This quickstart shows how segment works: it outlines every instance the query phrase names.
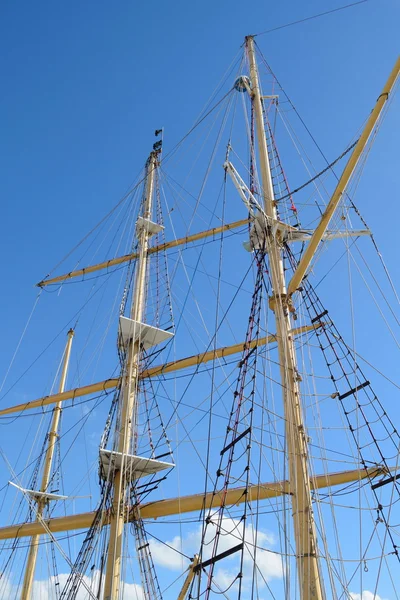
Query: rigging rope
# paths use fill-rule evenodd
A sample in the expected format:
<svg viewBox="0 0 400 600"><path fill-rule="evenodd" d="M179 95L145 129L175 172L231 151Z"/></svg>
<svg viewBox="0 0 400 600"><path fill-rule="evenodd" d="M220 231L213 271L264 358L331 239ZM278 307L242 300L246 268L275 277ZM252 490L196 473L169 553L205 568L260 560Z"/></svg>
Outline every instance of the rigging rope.
<svg viewBox="0 0 400 600"><path fill-rule="evenodd" d="M358 137L357 140L352 143L342 154L321 171L312 178L297 188L290 192L276 199L277 203L287 198L289 198L294 194L300 191L316 180L328 171L353 149L358 141Z"/></svg>
<svg viewBox="0 0 400 600"><path fill-rule="evenodd" d="M366 3L366 2L370 0L361 0L327 11L320 13L301 19L267 30L254 34L254 37L268 34L272 32L280 30L286 28L312 20L319 18L323 16L347 9L351 7Z"/></svg>

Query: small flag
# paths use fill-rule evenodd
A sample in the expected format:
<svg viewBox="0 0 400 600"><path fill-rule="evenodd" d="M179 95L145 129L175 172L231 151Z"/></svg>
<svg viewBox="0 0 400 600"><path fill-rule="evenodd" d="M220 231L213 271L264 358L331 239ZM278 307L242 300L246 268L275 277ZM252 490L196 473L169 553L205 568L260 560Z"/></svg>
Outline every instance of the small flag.
<svg viewBox="0 0 400 600"><path fill-rule="evenodd" d="M158 136L162 133L162 129L157 129L159 130L155 130L155 134L156 138Z"/></svg>

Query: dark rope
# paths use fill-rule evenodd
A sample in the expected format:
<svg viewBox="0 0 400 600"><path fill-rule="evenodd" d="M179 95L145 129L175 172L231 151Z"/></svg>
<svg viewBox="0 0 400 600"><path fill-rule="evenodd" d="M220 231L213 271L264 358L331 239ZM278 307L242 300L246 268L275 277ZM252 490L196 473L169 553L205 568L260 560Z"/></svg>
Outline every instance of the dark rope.
<svg viewBox="0 0 400 600"><path fill-rule="evenodd" d="M359 138L355 142L348 147L344 152L324 169L312 178L302 185L294 190L281 197L276 199L277 203L278 202L285 199L290 197L294 194L300 191L320 177L329 170L354 148L357 143Z"/></svg>
<svg viewBox="0 0 400 600"><path fill-rule="evenodd" d="M253 36L254 37L267 34L285 28L311 20L349 8L366 2L369 0L361 0L327 11L320 13L295 21L258 33Z"/></svg>

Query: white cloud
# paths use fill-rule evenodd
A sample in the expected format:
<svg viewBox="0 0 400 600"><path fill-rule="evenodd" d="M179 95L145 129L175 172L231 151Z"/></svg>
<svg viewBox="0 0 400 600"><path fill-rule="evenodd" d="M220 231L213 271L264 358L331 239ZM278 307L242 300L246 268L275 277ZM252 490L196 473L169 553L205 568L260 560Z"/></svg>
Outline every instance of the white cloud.
<svg viewBox="0 0 400 600"><path fill-rule="evenodd" d="M379 595L375 594L370 591L366 590L365 590L361 593L363 594L355 593L350 593L350 596L352 600L384 600Z"/></svg>
<svg viewBox="0 0 400 600"><path fill-rule="evenodd" d="M189 561L180 554L182 550L180 537L176 536L172 540L167 542L170 548L164 544L153 539L150 542L151 552L154 562L160 566L173 570L181 570L185 569ZM173 550L174 547L177 551Z"/></svg>
<svg viewBox="0 0 400 600"><path fill-rule="evenodd" d="M274 536L269 531L257 530L249 523L245 528L245 537L246 547L244 555L243 576L242 584L245 588L251 583L254 565L254 544L257 545L256 556L258 587L261 588L273 578L283 578L284 570L280 555L273 552L273 547L276 543ZM188 532L182 540L178 535L166 542L168 546L154 539L150 540L151 553L156 566L172 571L183 572L189 564L189 560L182 556L181 551L187 556L194 556L199 550L202 532L202 528L200 524L196 529ZM239 544L242 540L243 526L241 521L229 518L222 519L221 533L217 553L221 553ZM231 586L239 571L239 553L234 553L221 562L217 563L214 573L214 580L221 589L226 589ZM54 576L44 580L38 580L34 582L32 600L56 600ZM124 600L145 600L141 585L133 583L124 583ZM207 529L203 561L211 556L216 526L211 523ZM8 598L17 597L21 590L7 581L3 580L1 585L0 596ZM84 580L87 586L96 594L98 589L99 571L95 570L91 577L84 575ZM75 600L90 600L90 596L85 586L81 585ZM351 600L382 600L378 596L374 599L373 595L368 596L369 592L364 592L363 596L353 595ZM68 574L60 574L58 578L60 583L59 589L62 590L68 578ZM231 587L231 591L237 586L237 582Z"/></svg>
<svg viewBox="0 0 400 600"><path fill-rule="evenodd" d="M256 552L257 576L260 587L273 578L282 578L284 572L282 560L279 554L273 552L272 548L276 542L272 534L261 530L257 530L249 523L245 528L245 537L246 547L244 555L243 582L251 578L254 564L254 545L258 546ZM201 541L202 529L200 525L194 530L188 533L182 540L177 536L166 542L170 547L151 539L150 544L153 560L157 565L171 570L182 571L182 557L175 549L188 556L192 556L199 551ZM243 531L243 525L241 521L229 518L222 519L221 532L217 552L219 554L237 545L242 541ZM238 554L234 553L217 566L214 577L220 588L226 589L238 573ZM211 556L216 526L211 523L207 529L204 548L203 561ZM183 567L187 567L190 562L184 558Z"/></svg>
<svg viewBox="0 0 400 600"><path fill-rule="evenodd" d="M33 585L32 600L56 600L56 581L53 576L48 579L35 581ZM141 585L133 583L124 583L124 600L144 600L143 590ZM21 592L21 588L18 589L17 586L12 585L9 581L2 582L1 591L2 597L11 598L17 597ZM92 577L84 576L85 582L95 597L96 596L99 578L99 571L95 571ZM79 590L76 596L76 600L91 600L92 598L89 594L86 587L81 585ZM60 574L58 578L60 584L59 589L62 590L69 576L68 574Z"/></svg>
<svg viewBox="0 0 400 600"><path fill-rule="evenodd" d="M229 588L230 592L237 591L238 587L238 581L232 584L237 574L237 569L233 570L229 570L220 568L215 571L214 577L214 582L218 585L220 590L226 590Z"/></svg>
<svg viewBox="0 0 400 600"><path fill-rule="evenodd" d="M123 589L123 594L124 600L144 600L144 595L142 586L138 584L132 583L125 583Z"/></svg>

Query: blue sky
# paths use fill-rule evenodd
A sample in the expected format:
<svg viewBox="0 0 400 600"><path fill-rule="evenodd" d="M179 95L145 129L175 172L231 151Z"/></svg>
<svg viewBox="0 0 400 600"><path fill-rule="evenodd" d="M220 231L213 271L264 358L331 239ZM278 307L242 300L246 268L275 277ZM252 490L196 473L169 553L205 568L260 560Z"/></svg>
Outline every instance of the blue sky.
<svg viewBox="0 0 400 600"><path fill-rule="evenodd" d="M3 296L8 323L26 310L27 286L37 281L49 268L48 252L58 258L109 209L130 184L147 153L155 126L162 125L166 130L166 144L173 145L187 130L246 35L336 7L338 2L256 2L248 7L236 0L232 2L167 2L143 3L71 2L66 5L50 2L3 2L1 8L1 56L3 91L0 101L2 128L1 150L2 162L1 196L4 208L3 220L2 253L10 257L3 266L3 276L8 283L6 294L15 297L12 303ZM400 8L394 0L371 1L364 4L261 37L258 41L264 53L322 146L334 157L346 141L346 130L364 118L394 61L397 47L397 26Z"/></svg>
<svg viewBox="0 0 400 600"><path fill-rule="evenodd" d="M136 177L153 142L154 128L165 127L164 148L168 151L188 131L243 42L244 35L271 28L342 5L334 2L308 2L254 3L250 9L238 2L167 3L137 4L122 1L111 5L106 2L71 2L66 6L49 2L8 2L1 4L1 26L3 90L0 100L2 177L0 182L3 211L1 243L4 291L0 299L3 318L2 372L5 373L36 296L34 285L114 206ZM257 38L259 46L330 161L339 155L366 118L396 58L400 8L394 0L372 1ZM397 184L396 130L400 117L394 106L375 146L357 196L368 224L374 220L374 230L389 266L397 269L384 222L376 217L376 208L393 200L393 190ZM379 177L379 198L364 194ZM295 171L290 183L293 188L304 181L304 174ZM319 156L315 166L321 169L326 165ZM389 216L396 209L388 206Z"/></svg>
<svg viewBox="0 0 400 600"><path fill-rule="evenodd" d="M2 380L37 293L33 287L120 198L138 174L152 145L154 128L165 127L165 150L172 148L192 124L242 44L245 34L255 33L340 6L340 2L284 0L278 3L255 1L251 6L238 2L164 2L138 3L122 1L118 2L3 2L0 8L1 67L3 90L0 99L2 174L0 188L3 211L0 237L3 289L0 300L3 319L0 376ZM370 111L395 60L398 49L399 4L393 0L371 0L361 5L257 38L262 51L330 161L340 154ZM356 201L374 232L392 273L398 278L397 261L393 249L393 233L387 234L388 221L397 218L398 138L400 117L396 100L375 144ZM54 334L56 310L46 307L16 362L10 376L9 385ZM25 378L17 393L0 401L3 406L48 392L47 363L40 363L39 371ZM53 369L64 342L60 337L51 360ZM93 447L101 430L97 421L91 432ZM302 183L305 177L295 170L292 188ZM372 350L370 358L379 362L383 355ZM319 168L326 166L320 158ZM46 310L52 322L46 321Z"/></svg>

